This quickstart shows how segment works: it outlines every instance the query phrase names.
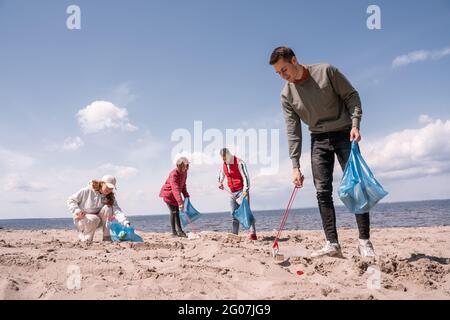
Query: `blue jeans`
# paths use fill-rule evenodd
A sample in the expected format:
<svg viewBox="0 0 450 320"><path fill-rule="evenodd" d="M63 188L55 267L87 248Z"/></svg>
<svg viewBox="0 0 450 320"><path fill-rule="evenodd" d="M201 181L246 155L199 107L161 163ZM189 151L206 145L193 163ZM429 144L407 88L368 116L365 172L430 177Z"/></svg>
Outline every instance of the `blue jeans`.
<svg viewBox="0 0 450 320"><path fill-rule="evenodd" d="M244 190L239 190L241 191L233 192L231 194L230 200L231 214L233 219L232 224L232 233L237 235L239 231L239 222L233 215L234 211L239 207L239 205L236 200L242 195L243 191ZM250 228L250 230L252 234L256 234L255 222L254 221ZM250 202L249 193L247 196L248 201Z"/></svg>

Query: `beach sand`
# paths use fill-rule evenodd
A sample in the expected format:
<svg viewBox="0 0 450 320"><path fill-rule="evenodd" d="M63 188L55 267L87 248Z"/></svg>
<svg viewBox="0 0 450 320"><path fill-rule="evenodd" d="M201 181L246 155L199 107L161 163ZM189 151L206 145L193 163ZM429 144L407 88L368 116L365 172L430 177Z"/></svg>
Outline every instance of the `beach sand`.
<svg viewBox="0 0 450 320"><path fill-rule="evenodd" d="M0 230L0 299L450 299L450 227L432 227L428 228L396 228L372 230L372 241L379 257L374 260L364 260L357 254L357 231L353 229L339 229L339 233L344 259L326 257L315 259L307 258L311 251L320 247L323 242L323 231L284 231L280 243L280 251L291 257L281 265L275 263L271 253L271 246L276 232L259 232L257 241L249 241L246 231L239 236L215 232L201 232L198 239L172 238L170 234L138 233L145 239L145 243L104 243L100 241L101 232L97 232L95 242L89 245L77 242L77 231L59 230L33 231Z"/></svg>

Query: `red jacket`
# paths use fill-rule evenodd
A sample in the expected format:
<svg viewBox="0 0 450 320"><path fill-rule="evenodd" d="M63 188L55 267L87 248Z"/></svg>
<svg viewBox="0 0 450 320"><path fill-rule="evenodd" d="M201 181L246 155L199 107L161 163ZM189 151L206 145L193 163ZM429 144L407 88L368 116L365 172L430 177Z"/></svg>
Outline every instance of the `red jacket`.
<svg viewBox="0 0 450 320"><path fill-rule="evenodd" d="M243 178L239 170L238 161L240 160L236 157L234 157L233 161L234 162L229 165L230 170L228 170L228 166L224 161L223 166L223 172L227 178L228 185L230 189L231 192L236 192L242 190L244 186Z"/></svg>
<svg viewBox="0 0 450 320"><path fill-rule="evenodd" d="M171 205L178 206L184 204L181 194L182 193L185 198L190 197L186 189L187 171L183 173L179 172L176 168L170 172L170 173L165 183L162 187L159 196L167 203Z"/></svg>

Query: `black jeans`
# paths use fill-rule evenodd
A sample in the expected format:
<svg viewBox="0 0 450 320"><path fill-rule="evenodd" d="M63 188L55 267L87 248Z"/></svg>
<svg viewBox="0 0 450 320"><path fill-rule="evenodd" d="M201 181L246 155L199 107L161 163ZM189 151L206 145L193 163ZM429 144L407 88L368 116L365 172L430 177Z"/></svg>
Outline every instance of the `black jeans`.
<svg viewBox="0 0 450 320"><path fill-rule="evenodd" d="M178 205L176 206L166 203L170 211L170 221L173 235L183 231L181 226L179 214L180 214Z"/></svg>
<svg viewBox="0 0 450 320"><path fill-rule="evenodd" d="M343 171L344 170L351 151L350 129L341 131L324 133L311 133L311 164L314 182L317 193L317 198L323 226L327 240L333 243L338 243L338 237L336 227L336 218L332 195L333 191L333 172L335 161L335 154ZM362 214L356 214L356 220L359 232L359 239L370 239L370 223L369 212Z"/></svg>

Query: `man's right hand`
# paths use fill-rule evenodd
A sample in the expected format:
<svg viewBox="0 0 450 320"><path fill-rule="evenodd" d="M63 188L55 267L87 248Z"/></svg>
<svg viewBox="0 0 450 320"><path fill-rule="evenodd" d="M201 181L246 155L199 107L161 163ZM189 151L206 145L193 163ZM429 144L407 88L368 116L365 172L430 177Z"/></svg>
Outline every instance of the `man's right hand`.
<svg viewBox="0 0 450 320"><path fill-rule="evenodd" d="M302 173L301 172L300 168L293 168L293 172L292 170L293 176L292 174L293 179L294 180L292 180L295 186L300 188L303 187L304 177Z"/></svg>
<svg viewBox="0 0 450 320"><path fill-rule="evenodd" d="M219 181L218 186L218 188L222 190L224 190L224 186L222 182L221 184Z"/></svg>
<svg viewBox="0 0 450 320"><path fill-rule="evenodd" d="M77 219L81 219L80 220L84 218L86 215L87 214L83 212L79 212L78 214L77 212Z"/></svg>
<svg viewBox="0 0 450 320"><path fill-rule="evenodd" d="M183 204L179 206L179 210L182 212L184 212L184 205Z"/></svg>

